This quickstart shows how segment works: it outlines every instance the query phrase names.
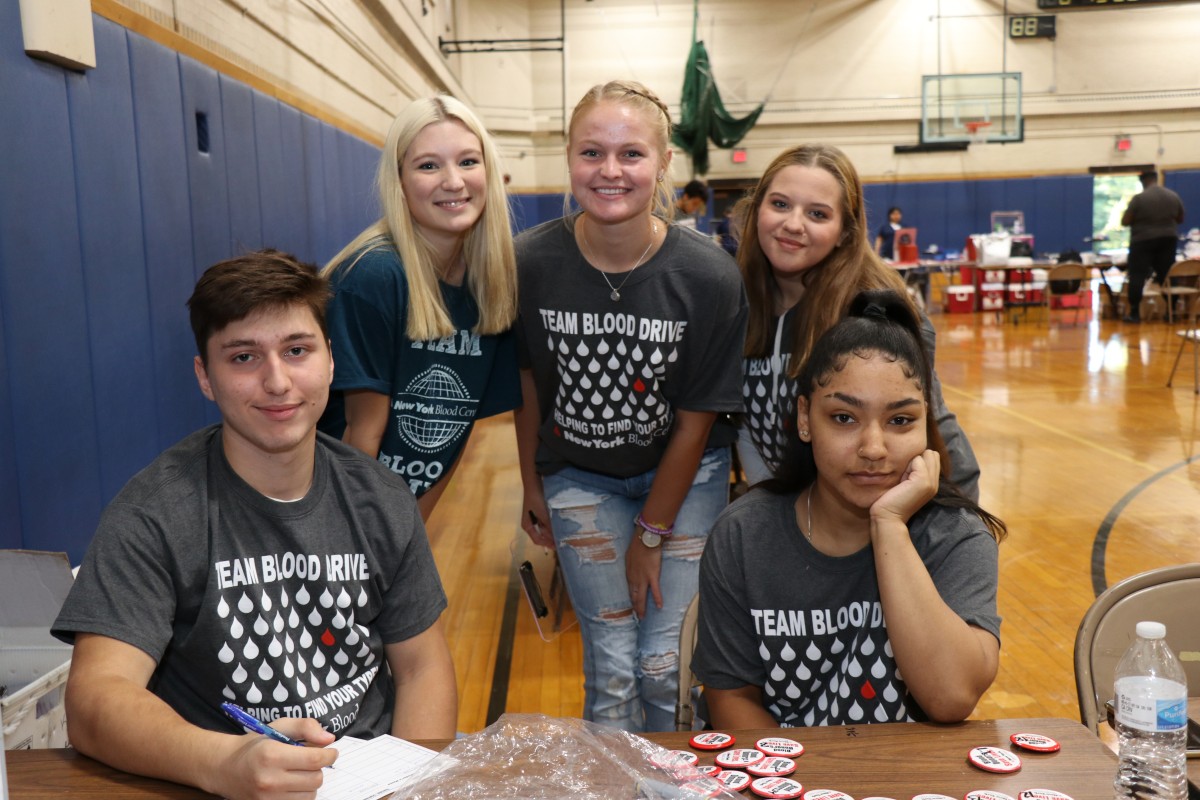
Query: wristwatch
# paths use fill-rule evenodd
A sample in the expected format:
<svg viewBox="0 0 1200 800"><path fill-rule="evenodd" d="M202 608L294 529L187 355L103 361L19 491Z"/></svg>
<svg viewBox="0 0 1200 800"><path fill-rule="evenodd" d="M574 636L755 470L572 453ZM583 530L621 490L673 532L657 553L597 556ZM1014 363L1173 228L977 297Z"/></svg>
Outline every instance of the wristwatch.
<svg viewBox="0 0 1200 800"><path fill-rule="evenodd" d="M665 536L650 530L642 525L639 521L636 525L640 530L640 539L643 545L648 548L658 548L662 543Z"/></svg>

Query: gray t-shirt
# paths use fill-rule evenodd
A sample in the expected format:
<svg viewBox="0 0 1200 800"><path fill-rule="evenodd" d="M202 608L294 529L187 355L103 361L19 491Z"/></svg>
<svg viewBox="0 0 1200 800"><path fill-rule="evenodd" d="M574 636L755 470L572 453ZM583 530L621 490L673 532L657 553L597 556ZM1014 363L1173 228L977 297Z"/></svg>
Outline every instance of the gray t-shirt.
<svg viewBox="0 0 1200 800"><path fill-rule="evenodd" d="M195 432L165 452L130 481L106 509L72 589L51 631L69 643L77 632L100 634L139 647L158 663L148 687L191 723L216 731L241 731L219 710L222 701L232 701L265 722L284 716L315 718L336 735L372 736L390 731L394 689L383 645L404 641L430 628L447 604L414 498L398 477L357 450L318 434L313 484L304 498L287 504L260 495L231 470L222 452L220 424Z"/></svg>
<svg viewBox="0 0 1200 800"><path fill-rule="evenodd" d="M710 239L672 225L660 250L632 273L609 278L620 290L620 300L611 300L612 289L601 273L585 261L565 220L555 220L522 233L516 241L520 278L520 356L522 366L533 369L541 417L538 471L550 474L567 465L616 477L632 477L657 467L672 431L675 409L709 412L741 412L741 364L747 313L745 290L733 259ZM735 436L732 427L717 425L707 445L729 445Z"/></svg>
<svg viewBox="0 0 1200 800"><path fill-rule="evenodd" d="M922 720L925 715L908 692L892 653L882 609L872 546L845 557L830 557L813 548L796 524L794 507L797 497L754 490L725 509L714 525L701 562L698 640L692 667L708 688L734 689L749 685L761 687L766 708L783 727ZM1000 620L997 614L998 554L996 543L978 516L965 509L948 508L930 503L910 520L911 538L943 600L965 621L999 637Z"/></svg>

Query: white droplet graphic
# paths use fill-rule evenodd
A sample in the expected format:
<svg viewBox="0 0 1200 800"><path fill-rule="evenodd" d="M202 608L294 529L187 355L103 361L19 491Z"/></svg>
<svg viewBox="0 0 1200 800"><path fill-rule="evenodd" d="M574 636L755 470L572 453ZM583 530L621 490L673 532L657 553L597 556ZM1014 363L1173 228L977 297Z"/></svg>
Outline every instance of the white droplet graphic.
<svg viewBox="0 0 1200 800"><path fill-rule="evenodd" d="M885 664L881 659L877 659L871 668L871 676L877 679L881 679L886 675L887 669Z"/></svg>
<svg viewBox="0 0 1200 800"><path fill-rule="evenodd" d="M295 682L297 695L302 699L307 697L308 691L307 687L302 679Z"/></svg>
<svg viewBox="0 0 1200 800"><path fill-rule="evenodd" d="M780 654L780 659L789 662L795 659L796 655L795 651L791 648L790 643L786 642Z"/></svg>
<svg viewBox="0 0 1200 800"><path fill-rule="evenodd" d="M226 664L231 663L235 659L235 655L228 643L225 643L218 654L219 661Z"/></svg>
<svg viewBox="0 0 1200 800"><path fill-rule="evenodd" d="M302 605L307 605L310 599L310 597L306 586L302 585L296 596L296 601Z"/></svg>
<svg viewBox="0 0 1200 800"><path fill-rule="evenodd" d="M259 648L252 639L248 639L242 653L247 659L252 660L258 657L260 651Z"/></svg>
<svg viewBox="0 0 1200 800"><path fill-rule="evenodd" d="M239 620L235 617L234 617L230 627L230 634L236 639L240 639L244 634L244 628Z"/></svg>
<svg viewBox="0 0 1200 800"><path fill-rule="evenodd" d="M331 621L333 627L340 630L346 626L346 620L340 611L337 611Z"/></svg>
<svg viewBox="0 0 1200 800"><path fill-rule="evenodd" d="M840 654L843 650L845 646L844 642L840 639L835 639L830 649L830 655L836 655Z"/></svg>
<svg viewBox="0 0 1200 800"><path fill-rule="evenodd" d="M290 634L285 636L284 642L286 651L290 654L295 652L295 644Z"/></svg>
<svg viewBox="0 0 1200 800"><path fill-rule="evenodd" d="M885 701L890 704L898 700L900 695L898 691L892 682L889 682L882 695Z"/></svg>
<svg viewBox="0 0 1200 800"><path fill-rule="evenodd" d="M286 624L281 615L277 612L274 619L271 624L273 629L276 633L282 632Z"/></svg>
<svg viewBox="0 0 1200 800"><path fill-rule="evenodd" d="M369 598L365 588L360 588L360 593L357 600L357 604L360 608L365 606L368 602Z"/></svg>
<svg viewBox="0 0 1200 800"><path fill-rule="evenodd" d="M294 628L298 626L300 622L300 619L295 609L296 608L292 608L289 614L287 623L289 628Z"/></svg>
<svg viewBox="0 0 1200 800"><path fill-rule="evenodd" d="M271 657L276 658L282 654L283 650L283 646L278 637L273 637L268 647L268 652Z"/></svg>
<svg viewBox="0 0 1200 800"><path fill-rule="evenodd" d="M886 709L883 705L877 705L874 714L876 721L881 723L889 721Z"/></svg>
<svg viewBox="0 0 1200 800"><path fill-rule="evenodd" d="M349 656L341 649L339 649L332 659L337 665L343 666L349 663Z"/></svg>
<svg viewBox="0 0 1200 800"><path fill-rule="evenodd" d="M349 607L352 603L352 598L343 586L341 593L339 594L336 602L338 607L343 609Z"/></svg>
<svg viewBox="0 0 1200 800"><path fill-rule="evenodd" d="M253 628L256 635L261 636L265 635L269 630L269 625L264 618L260 615L255 620Z"/></svg>
<svg viewBox="0 0 1200 800"><path fill-rule="evenodd" d="M847 672L853 677L858 677L862 675L863 671L861 664L857 658L853 658L850 663Z"/></svg>
<svg viewBox="0 0 1200 800"><path fill-rule="evenodd" d="M284 676L290 679L295 676L295 668L292 659L285 659L284 668Z"/></svg>
<svg viewBox="0 0 1200 800"><path fill-rule="evenodd" d="M307 618L310 625L317 626L321 625L321 616L315 605Z"/></svg>
<svg viewBox="0 0 1200 800"><path fill-rule="evenodd" d="M337 685L339 681L339 676L335 670L331 668L327 674L325 681L327 686L332 687Z"/></svg>
<svg viewBox="0 0 1200 800"><path fill-rule="evenodd" d="M327 587L320 597L319 602L321 606L328 609L334 605L334 598Z"/></svg>
<svg viewBox="0 0 1200 800"><path fill-rule="evenodd" d="M864 716L863 710L859 705L857 701L855 701L847 712L850 719L857 721L861 720Z"/></svg>
<svg viewBox="0 0 1200 800"><path fill-rule="evenodd" d="M775 682L782 681L786 676L786 674L779 665L775 665L770 674L770 678Z"/></svg>
<svg viewBox="0 0 1200 800"><path fill-rule="evenodd" d="M248 677L248 673L240 663L239 663L233 672L232 677L235 683L240 684L244 683Z"/></svg>
<svg viewBox="0 0 1200 800"><path fill-rule="evenodd" d="M318 650L313 653L312 662L314 669L321 669L325 664L325 657L322 651Z"/></svg>
<svg viewBox="0 0 1200 800"><path fill-rule="evenodd" d="M229 607L224 597L222 595L217 608L217 612L220 618L226 618L230 612Z"/></svg>
<svg viewBox="0 0 1200 800"><path fill-rule="evenodd" d="M306 627L301 634L299 643L301 648L305 650L309 649L312 646L313 640L310 632Z"/></svg>
<svg viewBox="0 0 1200 800"><path fill-rule="evenodd" d="M786 696L792 699L796 699L800 697L801 693L799 688L793 683L789 682L785 690Z"/></svg>
<svg viewBox="0 0 1200 800"><path fill-rule="evenodd" d="M257 705L262 701L263 696L256 684L252 684L246 696L250 705Z"/></svg>
<svg viewBox="0 0 1200 800"><path fill-rule="evenodd" d="M263 611L269 612L272 607L272 602L268 594L265 591L262 595L261 603L261 607Z"/></svg>
<svg viewBox="0 0 1200 800"><path fill-rule="evenodd" d="M288 595L286 590L281 590L281 596L280 603L281 607L286 608L288 607L290 603Z"/></svg>
<svg viewBox="0 0 1200 800"><path fill-rule="evenodd" d="M236 701L236 696L234 692L227 686L222 689L222 694L227 700L232 701Z"/></svg>
<svg viewBox="0 0 1200 800"><path fill-rule="evenodd" d="M812 676L812 672L804 662L801 662L796 671L796 674L799 679L803 681L808 681Z"/></svg>
<svg viewBox="0 0 1200 800"><path fill-rule="evenodd" d="M239 612L248 613L254 609L253 603L247 595L243 593L239 601L238 606Z"/></svg>
<svg viewBox="0 0 1200 800"><path fill-rule="evenodd" d="M865 656L868 656L874 653L875 649L875 644L872 638L868 637L863 643L860 650L861 654Z"/></svg>
<svg viewBox="0 0 1200 800"><path fill-rule="evenodd" d="M769 660L771 657L771 653L767 648L764 642L760 641L760 649L759 653L762 660L765 661Z"/></svg>
<svg viewBox="0 0 1200 800"><path fill-rule="evenodd" d="M278 683L273 693L273 697L276 702L281 703L288 698L289 694L285 687L280 683Z"/></svg>
<svg viewBox="0 0 1200 800"><path fill-rule="evenodd" d="M259 667L257 674L259 678L265 681L273 677L274 673L268 661L264 660Z"/></svg>
<svg viewBox="0 0 1200 800"><path fill-rule="evenodd" d="M351 628L346 635L345 642L347 646L351 646L355 645L360 641L360 637L356 629L352 627Z"/></svg>

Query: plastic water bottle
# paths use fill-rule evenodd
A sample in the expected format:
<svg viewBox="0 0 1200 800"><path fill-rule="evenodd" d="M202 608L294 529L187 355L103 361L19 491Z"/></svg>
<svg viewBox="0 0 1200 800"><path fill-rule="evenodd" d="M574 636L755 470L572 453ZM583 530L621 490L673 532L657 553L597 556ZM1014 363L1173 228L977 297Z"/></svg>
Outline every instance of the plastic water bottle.
<svg viewBox="0 0 1200 800"><path fill-rule="evenodd" d="M1114 784L1115 798L1136 798L1148 800L1187 800L1186 753L1187 697L1186 677L1180 662L1165 643L1166 626L1158 622L1142 621L1136 625L1136 638L1120 661L1115 674L1115 718L1119 744L1119 770Z"/></svg>

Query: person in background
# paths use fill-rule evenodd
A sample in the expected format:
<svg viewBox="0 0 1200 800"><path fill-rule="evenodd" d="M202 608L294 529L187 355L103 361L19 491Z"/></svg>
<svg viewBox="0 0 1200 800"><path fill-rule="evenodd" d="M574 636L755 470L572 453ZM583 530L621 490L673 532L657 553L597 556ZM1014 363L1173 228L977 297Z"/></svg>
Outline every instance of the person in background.
<svg viewBox="0 0 1200 800"><path fill-rule="evenodd" d="M396 117L389 130L376 176L384 215L347 244L322 270L335 289L329 315L336 368L330 405L321 421L321 430L360 449L402 477L418 500L423 518L428 519L456 467L476 420L514 409L520 401L514 334L509 332L516 316L516 273L503 171L493 142L476 115L455 98L443 95L415 100Z"/></svg>
<svg viewBox="0 0 1200 800"><path fill-rule="evenodd" d="M682 619L697 590L698 562L712 522L728 500L732 427L718 416L742 410L739 371L746 312L744 293L733 259L711 240L669 223L675 204L670 179L670 118L665 104L645 86L632 81L614 81L591 88L576 106L569 121L567 153L570 193L582 211L523 232L516 240L521 282L520 313L523 403L515 418L524 496L520 522L536 545L555 547L582 633L585 719L631 731L673 731Z"/></svg>
<svg viewBox="0 0 1200 800"><path fill-rule="evenodd" d="M721 245L729 254L736 257L738 246L736 235L736 226L733 218L734 204L730 203L724 209L715 231Z"/></svg>
<svg viewBox="0 0 1200 800"><path fill-rule="evenodd" d="M872 251L867 236L862 187L855 168L841 150L825 144L803 144L784 151L770 164L751 195L739 202L738 216L743 220L738 258L750 305L743 376L746 407L737 450L749 484L771 477L795 432L796 377L814 342L844 315L856 293L865 289L887 288L905 293L904 280ZM979 467L972 448L953 413L946 407L935 370L931 381L932 412L947 446L952 480L970 499L978 500ZM928 319L919 315L931 366L934 362L936 334Z"/></svg>
<svg viewBox="0 0 1200 800"><path fill-rule="evenodd" d="M701 564L698 640L692 668L703 682L709 720L716 730L928 720L953 723L967 718L997 673L1000 641L997 610L998 550L1006 526L960 493L946 474L945 450L932 415L932 371L922 341L920 323L903 292L876 290L857 295L847 316L819 337L798 377L797 440L775 478L731 504L715 524Z"/></svg>
<svg viewBox="0 0 1200 800"><path fill-rule="evenodd" d="M878 230L874 244L874 251L882 258L889 261L894 261L896 256L894 248L895 234L901 227L902 210L895 206L888 209L887 220Z"/></svg>
<svg viewBox="0 0 1200 800"><path fill-rule="evenodd" d="M675 225L699 230L699 221L706 213L708 189L705 183L694 178L686 184L676 203Z"/></svg>
<svg viewBox="0 0 1200 800"><path fill-rule="evenodd" d="M439 618L447 603L416 504L401 479L357 450L316 431L334 373L324 321L329 288L314 268L276 251L261 251L222 262L205 271L188 302L197 349L193 365L200 390L220 410L221 422L185 437L130 480L106 510L51 633L75 646L65 697L69 738L75 749L119 769L190 785L226 798L313 797L337 751L323 747L344 734L367 738L384 733L419 739L452 738L455 732L457 699L454 669ZM221 702L230 701L274 729L311 747L295 747L244 730L222 713Z"/></svg>
<svg viewBox="0 0 1200 800"><path fill-rule="evenodd" d="M1168 271L1175 260L1178 243L1178 225L1184 221L1184 207L1178 194L1158 184L1158 173L1152 170L1141 173L1139 177L1144 190L1133 197L1122 216L1121 224L1130 227L1130 247L1128 256L1129 306L1123 321L1129 323L1140 323L1140 306L1147 280L1153 277L1160 285L1164 282Z"/></svg>

